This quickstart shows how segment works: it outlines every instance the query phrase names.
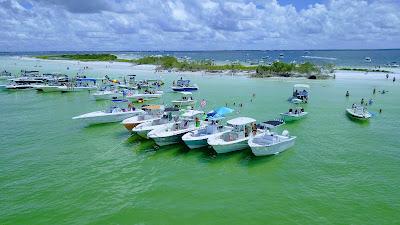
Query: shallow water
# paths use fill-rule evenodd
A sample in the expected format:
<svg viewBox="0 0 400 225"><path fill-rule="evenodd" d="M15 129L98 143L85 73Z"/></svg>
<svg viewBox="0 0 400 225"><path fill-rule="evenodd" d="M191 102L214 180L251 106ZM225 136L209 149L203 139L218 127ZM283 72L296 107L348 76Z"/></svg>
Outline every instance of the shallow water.
<svg viewBox="0 0 400 225"><path fill-rule="evenodd" d="M271 157L254 157L249 150L217 156L211 149L189 150L182 144L154 149L154 142L129 135L121 124L112 124L84 127L70 117L104 108L108 103L92 101L88 93L38 93L34 91L0 92L0 170L0 224L193 224L268 224L396 224L400 219L398 212L400 205L400 138L399 102L400 84L383 79L363 80L340 79L321 81L271 80L224 76L200 76L169 73L161 75L166 82L165 91L172 80L183 76L191 79L201 87L194 95L195 99L207 99L206 111L214 107L243 103L243 108L235 107L234 116L241 115L263 120L274 118L291 107L286 100L290 95L293 84L300 82L311 84L311 99L305 110L310 112L308 118L285 126L297 138L295 146L282 154ZM350 120L345 114L345 108L363 97L376 100L369 110L376 113L369 123L360 123ZM138 71L116 66L109 68L100 66L85 73L99 76L109 74L116 76L132 73L138 74L139 79L160 77L149 71ZM79 66L71 63L69 71L63 62L40 63L40 70L67 72L73 75ZM15 71L31 67L38 63L7 58L0 59L7 69ZM372 94L373 87L390 91L386 95ZM177 94L167 92L164 102L177 98ZM344 97L346 90L351 91L348 99ZM256 93L255 99L250 103L252 93ZM382 107L383 113L377 113Z"/></svg>

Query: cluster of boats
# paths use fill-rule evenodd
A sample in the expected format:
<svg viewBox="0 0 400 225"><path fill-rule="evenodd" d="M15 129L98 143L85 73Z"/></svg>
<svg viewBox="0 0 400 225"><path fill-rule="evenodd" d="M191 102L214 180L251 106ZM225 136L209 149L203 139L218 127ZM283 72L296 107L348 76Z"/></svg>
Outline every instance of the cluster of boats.
<svg viewBox="0 0 400 225"><path fill-rule="evenodd" d="M144 105L140 108L136 108L127 100L111 100L112 105L104 111L97 111L73 117L74 120L79 120L88 125L115 122L120 122L130 132L135 133L143 138L152 139L159 146L164 146L183 142L191 149L195 149L210 146L218 153L224 153L242 150L246 149L250 147L253 153L257 156L277 154L293 146L296 138L295 136L290 136L288 131L283 131L280 135L274 129L286 123L281 119L272 120L257 124L255 119L247 117L239 117L228 120L224 125L225 116L233 112L235 110L225 107L219 107L210 112L206 113L200 110L195 110L189 102L195 101L191 98L187 97L190 92L181 92L182 95L188 102L179 106L175 105L177 101L172 101L174 107L166 107L163 105Z"/></svg>

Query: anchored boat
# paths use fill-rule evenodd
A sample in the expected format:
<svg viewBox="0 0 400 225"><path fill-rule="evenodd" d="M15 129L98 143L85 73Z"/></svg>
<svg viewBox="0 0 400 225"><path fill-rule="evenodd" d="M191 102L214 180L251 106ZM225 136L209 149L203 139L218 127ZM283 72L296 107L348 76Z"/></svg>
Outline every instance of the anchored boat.
<svg viewBox="0 0 400 225"><path fill-rule="evenodd" d="M290 102L296 104L307 103L309 99L310 86L306 84L295 84L293 87L293 91L292 96L287 100Z"/></svg>
<svg viewBox="0 0 400 225"><path fill-rule="evenodd" d="M257 129L255 124L256 120L252 118L246 117L239 117L234 119L227 121L228 126L234 127L231 131L221 134L209 138L207 142L217 153L224 153L241 150L248 148L248 141L251 135L254 135L263 131Z"/></svg>
<svg viewBox="0 0 400 225"><path fill-rule="evenodd" d="M184 80L181 78L180 80L174 81L172 86L171 88L172 90L177 92L188 91L195 91L199 89L197 85L195 84L190 84L191 81L189 80Z"/></svg>
<svg viewBox="0 0 400 225"><path fill-rule="evenodd" d="M148 133L148 137L154 140L158 146L163 146L178 143L182 141L182 137L185 133L193 131L202 128L206 122L200 120L198 117L204 113L203 111L189 110L180 116L183 118L174 123L152 131Z"/></svg>
<svg viewBox="0 0 400 225"><path fill-rule="evenodd" d="M286 150L294 145L296 137L294 136L290 136L288 131L286 130L283 131L282 134L277 134L279 133L272 131L285 123L281 120L271 120L261 123L261 127L265 128L265 132L252 137L248 140L248 144L252 151L255 156L260 156L273 155L278 154Z"/></svg>
<svg viewBox="0 0 400 225"><path fill-rule="evenodd" d="M87 125L106 123L119 122L127 118L144 113L144 111L140 109L136 109L131 107L124 107L120 105L130 103L126 100L112 100L112 106L107 109L108 110L101 111L97 111L88 113L78 116L72 118L72 119L77 120L79 120L83 122Z"/></svg>
<svg viewBox="0 0 400 225"><path fill-rule="evenodd" d="M372 116L373 115L369 112L368 112L366 107L359 105L357 105L353 104L352 108L348 108L346 109L347 115L351 117L352 118L359 120L369 120Z"/></svg>
<svg viewBox="0 0 400 225"><path fill-rule="evenodd" d="M122 123L128 131L130 131L138 125L144 123L153 121L161 118L164 110L164 106L162 105L148 105L141 108L146 112L143 114L139 115L128 118L122 121Z"/></svg>
<svg viewBox="0 0 400 225"><path fill-rule="evenodd" d="M284 113L280 113L281 116L284 121L287 122L296 121L302 119L308 115L308 112L305 112L303 108L296 108L293 110L294 109L289 109L289 111Z"/></svg>
<svg viewBox="0 0 400 225"><path fill-rule="evenodd" d="M225 107L221 107L212 111L207 114L209 123L205 125L205 127L189 132L182 136L182 139L187 146L191 149L199 148L203 147L208 146L207 140L212 137L226 133L232 130L234 128L230 126L224 126L220 123L224 118L225 115L233 112L235 110Z"/></svg>
<svg viewBox="0 0 400 225"><path fill-rule="evenodd" d="M161 128L167 126L169 126L178 120L179 117L176 115L174 115L174 113L178 113L180 109L174 108L165 108L164 113L162 117L154 120L142 123L133 128L132 131L142 137L148 139L148 133L153 130Z"/></svg>

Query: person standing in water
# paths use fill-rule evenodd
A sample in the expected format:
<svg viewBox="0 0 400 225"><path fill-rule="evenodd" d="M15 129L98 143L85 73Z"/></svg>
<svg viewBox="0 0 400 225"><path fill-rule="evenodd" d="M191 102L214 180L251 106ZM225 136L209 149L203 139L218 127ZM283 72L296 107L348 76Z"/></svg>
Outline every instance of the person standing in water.
<svg viewBox="0 0 400 225"><path fill-rule="evenodd" d="M395 82L396 78L394 76L393 78L393 82Z"/></svg>
<svg viewBox="0 0 400 225"><path fill-rule="evenodd" d="M346 95L344 96L349 97L349 91L346 91Z"/></svg>
<svg viewBox="0 0 400 225"><path fill-rule="evenodd" d="M389 77L389 74L386 74L386 79L390 78Z"/></svg>
<svg viewBox="0 0 400 225"><path fill-rule="evenodd" d="M376 89L374 87L373 92L374 95L376 93Z"/></svg>
<svg viewBox="0 0 400 225"><path fill-rule="evenodd" d="M362 98L361 101L361 105L364 105L364 98Z"/></svg>

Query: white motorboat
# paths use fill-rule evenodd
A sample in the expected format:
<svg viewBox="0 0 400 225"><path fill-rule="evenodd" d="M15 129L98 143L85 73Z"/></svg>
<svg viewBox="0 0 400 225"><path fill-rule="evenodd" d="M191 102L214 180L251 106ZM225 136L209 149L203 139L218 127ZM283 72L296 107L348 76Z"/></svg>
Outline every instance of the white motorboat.
<svg viewBox="0 0 400 225"><path fill-rule="evenodd" d="M368 112L366 107L358 105L353 104L352 108L348 108L346 109L347 115L348 115L352 118L359 120L369 120L372 116L373 115L369 112Z"/></svg>
<svg viewBox="0 0 400 225"><path fill-rule="evenodd" d="M191 149L199 148L203 147L208 146L207 140L212 137L231 131L234 127L220 125L220 123L224 118L225 115L234 111L235 110L225 107L220 107L212 111L207 114L209 122L205 127L189 132L182 136L182 139L187 146Z"/></svg>
<svg viewBox="0 0 400 225"><path fill-rule="evenodd" d="M38 91L47 92L60 92L62 91L58 88L62 86L56 85L51 85L43 84L41 85L34 85L33 88L34 88Z"/></svg>
<svg viewBox="0 0 400 225"><path fill-rule="evenodd" d="M171 89L176 92L196 91L200 88L195 84L190 84L191 81L189 80L184 80L181 78L180 80L174 81L172 86Z"/></svg>
<svg viewBox="0 0 400 225"><path fill-rule="evenodd" d="M76 80L69 84L61 86L58 87L61 92L74 92L89 91L93 91L98 89L99 88L95 85L97 84L97 79L95 78L76 78Z"/></svg>
<svg viewBox="0 0 400 225"><path fill-rule="evenodd" d="M248 144L252 151L255 156L260 156L273 155L278 154L293 146L295 142L296 136L289 136L289 132L286 130L284 130L281 135L273 132L267 131L263 133L261 133L253 137L252 137L248 140Z"/></svg>
<svg viewBox="0 0 400 225"><path fill-rule="evenodd" d="M369 63L373 61L372 60L370 57L365 57L364 61Z"/></svg>
<svg viewBox="0 0 400 225"><path fill-rule="evenodd" d="M308 102L309 98L310 86L306 84L295 84L293 88L293 92L291 97L287 100L290 102L295 104L306 103Z"/></svg>
<svg viewBox="0 0 400 225"><path fill-rule="evenodd" d="M163 94L163 91L150 91L146 90L145 92L141 93L140 94L137 90L135 93L128 92L126 96L127 99L129 99L137 101L141 99L144 100L149 100L154 99L161 98Z"/></svg>
<svg viewBox="0 0 400 225"><path fill-rule="evenodd" d="M256 120L248 117L240 117L227 121L228 126L232 126L233 130L225 133L214 136L209 138L207 142L217 153L224 153L241 150L248 148L248 141L251 136L256 134L262 132L261 130L257 129L255 124Z"/></svg>
<svg viewBox="0 0 400 225"><path fill-rule="evenodd" d="M122 121L122 123L124 126L128 131L132 131L137 125L148 122L152 122L153 121L161 118L164 110L164 106L162 105L148 105L141 108L146 112L143 114L139 115L128 118Z"/></svg>
<svg viewBox="0 0 400 225"><path fill-rule="evenodd" d="M144 113L144 111L140 109L128 108L118 106L118 104L126 104L129 102L126 100L112 100L113 105L108 109L103 111L97 111L88 113L78 116L72 118L72 119L77 120L79 120L83 122L87 125L106 123L119 122L127 118Z"/></svg>
<svg viewBox="0 0 400 225"><path fill-rule="evenodd" d="M12 83L10 84L5 86L5 89L8 90L29 90L33 89L33 85L29 84L20 84Z"/></svg>
<svg viewBox="0 0 400 225"><path fill-rule="evenodd" d="M289 111L284 113L280 113L281 116L284 121L287 122L296 121L301 119L307 116L308 114L308 112L305 112L303 108L296 108L295 110L291 109L289 109Z"/></svg>
<svg viewBox="0 0 400 225"><path fill-rule="evenodd" d="M123 97L123 95L120 91L116 90L101 90L92 94L93 98L96 100L108 100L117 99Z"/></svg>
<svg viewBox="0 0 400 225"><path fill-rule="evenodd" d="M200 120L198 117L205 112L194 110L189 110L180 116L182 119L176 122L154 130L148 133L148 137L154 140L157 145L162 146L178 143L182 141L182 137L185 133L193 131L202 128L205 124L205 122Z"/></svg>
<svg viewBox="0 0 400 225"><path fill-rule="evenodd" d="M177 121L178 117L177 115L173 115L174 112L179 112L179 110L175 108L166 108L162 117L161 118L146 122L140 124L133 128L132 131L142 137L148 139L148 133L153 130L161 128L165 126L168 126L172 124Z"/></svg>
<svg viewBox="0 0 400 225"><path fill-rule="evenodd" d="M296 138L295 136L290 136L288 131L283 131L281 135L274 131L278 127L284 124L284 120L276 119L275 120L271 120L264 122L260 124L261 129L265 130L265 132L253 136L248 140L248 144L252 151L254 155L258 156L273 155L280 153L293 146Z"/></svg>
<svg viewBox="0 0 400 225"><path fill-rule="evenodd" d="M195 104L195 100L193 100L192 93L190 92L180 92L181 96L181 99L171 101L174 106L174 107L181 108L185 106L193 106Z"/></svg>

